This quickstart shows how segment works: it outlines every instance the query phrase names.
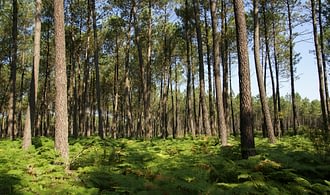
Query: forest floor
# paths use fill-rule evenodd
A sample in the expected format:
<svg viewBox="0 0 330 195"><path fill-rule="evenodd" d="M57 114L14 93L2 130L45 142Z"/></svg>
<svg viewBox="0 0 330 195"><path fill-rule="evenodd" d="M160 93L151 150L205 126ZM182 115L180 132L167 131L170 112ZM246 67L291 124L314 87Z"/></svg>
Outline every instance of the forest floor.
<svg viewBox="0 0 330 195"><path fill-rule="evenodd" d="M110 139L102 140L96 137L75 139L70 139L70 170L65 170L62 162L53 148L54 144L53 139L42 137L33 139L34 146L29 150L24 152L21 148L21 141L0 140L0 194L330 194L330 157L318 152L308 138L301 136L284 137L275 144L269 144L266 139L256 138L256 146L258 155L245 160L241 158L238 138L230 138L230 146L221 148L217 138L198 137L194 139L190 138L172 139L155 139L150 141L123 139L114 140Z"/></svg>

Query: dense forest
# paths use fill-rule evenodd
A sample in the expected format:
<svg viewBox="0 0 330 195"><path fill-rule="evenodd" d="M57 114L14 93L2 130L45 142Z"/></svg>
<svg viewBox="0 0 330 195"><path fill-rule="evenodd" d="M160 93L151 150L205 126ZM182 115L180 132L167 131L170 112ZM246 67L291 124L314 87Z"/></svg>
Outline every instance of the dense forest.
<svg viewBox="0 0 330 195"><path fill-rule="evenodd" d="M103 172L101 167L95 173L98 179L118 179L126 174L133 174L135 178L120 178L134 183L123 190L117 182L96 185L80 184L100 190L79 193L99 193L103 190L127 193L136 193L144 190L131 187L140 184L132 182L140 177L157 182L145 188L160 193L222 193L224 189L234 193L247 190L247 186L228 186L224 184L232 179L229 175L238 178L237 182L258 181L260 175L254 175L255 168L260 166L256 172L264 174L262 180L275 182L267 184L270 188L253 188L273 194L299 192L309 193L330 192L329 171L329 163L330 103L328 86L330 45L330 0L298 0L269 1L261 0L133 0L129 1L109 0L14 0L10 1L0 0L0 144L0 162L12 162L5 151L20 154L16 161L27 161L27 155L44 162L40 167L50 164L63 165L65 169L53 178L73 182L74 171L89 165L108 166L124 170L125 174L112 175ZM133 164L137 167L121 167L123 161L145 162L145 158L158 159L155 163L170 172L156 154L174 156L183 167L194 162L183 157L191 155L209 161L197 164L214 179L204 179L210 183L194 186L196 175L181 180L165 174L143 169L146 164ZM311 100L300 96L294 85L299 77L296 70L302 58L295 48L297 41L312 41L315 47L309 50L315 54L317 72L319 88L319 99ZM311 173L311 181L303 177L309 175L305 169L292 171L289 162L297 162L296 156L286 161L275 155L279 153L273 146L293 152L298 148L306 152L314 150L315 154L298 154L314 160L310 167L318 165L324 168ZM9 165L0 170L0 185L4 185L6 178L12 182L8 184L15 187L18 173L8 171L25 166L18 164L16 168ZM253 97L251 93L251 77L257 77L259 93ZM233 75L239 75L239 93L233 93ZM284 81L290 83L290 94L282 94L281 85ZM281 182L290 183L293 179L297 188L285 187L287 191L281 191ZM34 178L40 173L33 172L33 165L28 165L26 174ZM0 193L15 193L15 188L0 187ZM228 178L221 178L221 167L225 168ZM160 186L171 181L179 186ZM307 23L312 29L298 31ZM162 191L164 188L174 188L179 191ZM51 155L60 156L64 162L55 159ZM220 164L228 162L224 158L230 158L233 164ZM49 145L56 149L50 154ZM31 194L40 192L30 188ZM275 176L268 172L277 171ZM84 175L91 170L83 170ZM24 179L27 183L33 179ZM307 35L310 39L302 40ZM219 182L212 186L211 182ZM256 74L251 76L253 70Z"/></svg>

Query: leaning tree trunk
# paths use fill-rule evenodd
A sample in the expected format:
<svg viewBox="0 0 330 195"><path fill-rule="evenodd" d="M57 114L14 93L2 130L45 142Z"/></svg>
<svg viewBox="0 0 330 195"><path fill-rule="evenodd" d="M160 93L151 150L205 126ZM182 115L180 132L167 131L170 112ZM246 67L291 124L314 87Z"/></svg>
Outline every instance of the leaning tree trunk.
<svg viewBox="0 0 330 195"><path fill-rule="evenodd" d="M269 109L268 104L265 88L264 84L263 77L262 69L260 61L260 53L259 55L260 50L260 46L259 39L260 39L259 34L259 25L258 8L258 4L259 6L258 0L254 0L253 2L254 12L254 55L255 65L257 77L258 84L260 97L261 104L264 117L265 124L267 129L269 141L272 143L275 143L275 137Z"/></svg>
<svg viewBox="0 0 330 195"><path fill-rule="evenodd" d="M35 123L35 107L37 102L38 86L39 67L40 59L40 49L41 27L41 4L42 4L41 0L36 0L35 3L36 8L35 19L34 45L34 53L33 66L32 77L30 85L30 90L29 103L26 114L24 131L23 136L23 141L22 145L23 149L26 149L31 146L32 142L31 139L31 135L34 129Z"/></svg>
<svg viewBox="0 0 330 195"><path fill-rule="evenodd" d="M67 93L67 79L66 72L65 49L65 40L64 17L64 5L63 0L54 0L54 7L55 29L55 85L56 89L55 106L56 121L55 122L55 149L60 152L61 156L65 161L66 165L67 165L69 157L68 142L68 126Z"/></svg>
<svg viewBox="0 0 330 195"><path fill-rule="evenodd" d="M240 101L240 117L241 139L241 150L242 156L245 160L250 156L256 155L254 139L253 124L253 117L251 95L250 75L249 62L248 50L247 37L247 33L245 17L244 5L242 0L234 0L234 8L236 27L237 43L237 47L239 67L239 75Z"/></svg>

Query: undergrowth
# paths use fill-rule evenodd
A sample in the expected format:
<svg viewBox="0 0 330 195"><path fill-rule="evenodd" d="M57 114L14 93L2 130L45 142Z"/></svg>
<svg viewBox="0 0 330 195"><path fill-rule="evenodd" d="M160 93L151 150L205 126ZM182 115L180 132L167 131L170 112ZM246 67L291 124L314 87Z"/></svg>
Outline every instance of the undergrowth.
<svg viewBox="0 0 330 195"><path fill-rule="evenodd" d="M111 139L102 140L96 137L75 139L70 140L70 170L65 170L63 164L58 155L53 149L54 144L52 139L43 137L33 139L34 146L26 152L21 150L21 141L0 140L0 194L326 194L330 193L330 158L319 155L312 142L307 138L301 135L292 137L284 137L275 144L269 144L266 139L255 138L258 155L245 160L241 159L238 139L230 138L230 146L221 147L216 138L199 137L195 139L188 138L182 139L156 139L148 141L124 139L115 140Z"/></svg>

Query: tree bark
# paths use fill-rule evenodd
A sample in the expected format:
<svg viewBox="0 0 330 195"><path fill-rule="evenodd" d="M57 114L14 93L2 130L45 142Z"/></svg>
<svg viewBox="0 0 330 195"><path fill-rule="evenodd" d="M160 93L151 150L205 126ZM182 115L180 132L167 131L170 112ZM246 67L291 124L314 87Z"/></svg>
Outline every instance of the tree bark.
<svg viewBox="0 0 330 195"><path fill-rule="evenodd" d="M238 57L239 69L239 77L240 99L240 117L241 139L241 150L242 156L245 160L250 156L256 155L255 145L254 141L253 122L253 117L251 96L250 73L249 65L249 61L247 39L247 33L245 16L244 5L242 0L234 0L234 9L236 26L237 44Z"/></svg>
<svg viewBox="0 0 330 195"><path fill-rule="evenodd" d="M67 78L66 74L65 47L65 40L64 17L64 5L63 0L54 0L54 7L55 29L55 85L56 89L55 106L56 121L55 122L55 149L60 152L61 156L64 160L66 165L68 165L69 154L68 147L68 128L67 93Z"/></svg>

